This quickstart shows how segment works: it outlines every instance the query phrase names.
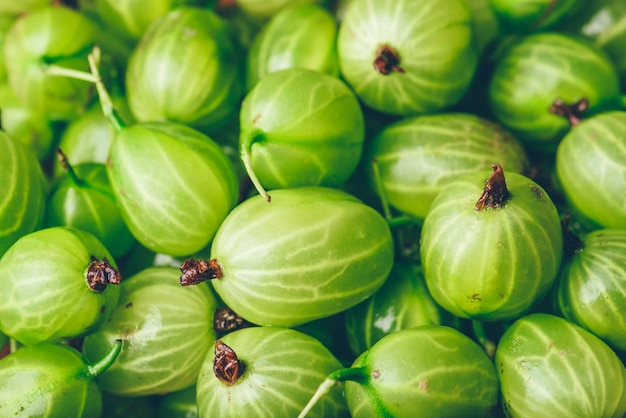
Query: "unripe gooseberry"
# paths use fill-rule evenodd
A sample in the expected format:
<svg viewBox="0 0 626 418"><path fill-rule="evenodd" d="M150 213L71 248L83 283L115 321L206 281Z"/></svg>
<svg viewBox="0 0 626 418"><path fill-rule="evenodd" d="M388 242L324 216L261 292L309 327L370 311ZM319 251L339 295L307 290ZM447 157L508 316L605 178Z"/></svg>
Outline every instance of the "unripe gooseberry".
<svg viewBox="0 0 626 418"><path fill-rule="evenodd" d="M235 331L216 341L214 350L208 353L199 373L196 396L199 416L204 418L215 417L295 417L302 410L317 388L328 374L342 366L339 360L316 339L293 329L277 327L253 327ZM348 411L340 388L336 387L311 411L311 417L348 417Z"/></svg>
<svg viewBox="0 0 626 418"><path fill-rule="evenodd" d="M0 189L4 191L0 197L0 258L12 244L22 236L40 228L43 224L46 201L46 185L42 169L33 150L27 147L17 139L10 136L5 131L0 131Z"/></svg>
<svg viewBox="0 0 626 418"><path fill-rule="evenodd" d="M243 88L238 46L234 43L230 23L211 10L197 7L179 6L158 18L148 28L130 57L125 75L125 82L129 106L136 119L141 122L170 120L212 133L219 128L238 110Z"/></svg>
<svg viewBox="0 0 626 418"><path fill-rule="evenodd" d="M338 382L344 382L344 392L352 418L378 417L412 418L418 416L449 417L483 417L492 416L498 403L499 387L495 366L480 345L456 329L444 326L422 325L388 334L355 359L350 367L336 370L327 377L307 406L298 417L303 418L308 416L309 408L325 395Z"/></svg>
<svg viewBox="0 0 626 418"><path fill-rule="evenodd" d="M504 28L508 31L518 33L525 33L534 32L551 28L563 21L576 14L586 2L585 0L568 0L555 2L551 0L489 0L490 5L493 9Z"/></svg>
<svg viewBox="0 0 626 418"><path fill-rule="evenodd" d="M222 223L211 245L211 260L189 259L182 264L181 284L188 285L211 279L210 283L227 306L246 320L257 325L294 326L338 313L362 301L378 289L385 281L393 264L394 248L389 224L379 213L350 194L336 189L319 187L274 190L272 203L268 203L259 195L250 198L237 206Z"/></svg>
<svg viewBox="0 0 626 418"><path fill-rule="evenodd" d="M248 50L246 64L246 82L248 91L262 78L269 73L288 68L307 68L331 75L337 76L339 71L336 51L337 23L329 10L321 6L313 4L299 4L283 9L275 15L265 24L254 38Z"/></svg>
<svg viewBox="0 0 626 418"><path fill-rule="evenodd" d="M558 308L564 317L586 329L602 339L615 349L626 350L626 294L624 290L626 283L626 229L599 229L577 237L579 242L564 264L554 292Z"/></svg>
<svg viewBox="0 0 626 418"><path fill-rule="evenodd" d="M242 159L248 173L259 192L269 199L265 189L286 188L312 186L336 187L342 185L353 173L359 163L363 147L365 130L363 113L355 95L344 83L335 77L305 68L288 68L268 74L260 80L244 99L240 112L240 134L239 141Z"/></svg>
<svg viewBox="0 0 626 418"><path fill-rule="evenodd" d="M121 342L118 342L100 358L90 364L78 350L64 344L44 343L29 347L23 347L0 360L0 417L31 417L35 416L88 418L101 416L102 410L102 394L95 379L114 363L121 349Z"/></svg>
<svg viewBox="0 0 626 418"><path fill-rule="evenodd" d="M118 302L121 276L111 255L101 242L91 233L74 228L60 226L38 230L23 236L11 246L0 260L0 330L26 345L72 339L94 332L107 321Z"/></svg>
<svg viewBox="0 0 626 418"><path fill-rule="evenodd" d="M478 53L473 39L472 12L466 0L427 0L407 2L368 0L353 0L345 10L339 30L337 47L341 74L366 105L381 112L396 115L431 113L455 104L463 95L469 86L475 72L478 60Z"/></svg>
<svg viewBox="0 0 626 418"><path fill-rule="evenodd" d="M560 217L550 197L536 182L518 173L507 172L506 179L501 166L496 164L490 177L482 170L459 177L441 190L424 221L420 242L420 255L427 285L434 299L447 310L459 317L486 320L504 320L518 317L533 307L549 290L559 271L563 250L563 241Z"/></svg>
<svg viewBox="0 0 626 418"><path fill-rule="evenodd" d="M512 43L497 59L488 87L488 98L495 120L511 131L515 137L531 148L554 152L559 141L570 129L570 120L580 118L584 115L614 109L619 106L620 90L618 75L614 65L603 51L582 37L558 32L541 32L525 36Z"/></svg>
<svg viewBox="0 0 626 418"><path fill-rule="evenodd" d="M617 354L605 343L595 335L561 317L543 313L536 313L519 318L505 332L500 339L495 358L505 414L510 417L523 416L569 417L576 416L601 417L622 417L626 411L626 369Z"/></svg>
<svg viewBox="0 0 626 418"><path fill-rule="evenodd" d="M49 73L49 66L87 70L87 55L94 44L94 31L91 22L79 12L66 6L50 5L19 16L5 36L3 51L9 85L18 98L34 109L46 115L52 120L69 120L78 115L87 104L90 84L86 81L61 77Z"/></svg>
<svg viewBox="0 0 626 418"><path fill-rule="evenodd" d="M145 269L124 281L118 306L112 313L110 319L95 332L84 339L83 351L87 359L97 359L119 340L123 341L122 351L116 362L99 377L99 384L103 391L124 396L142 396L167 393L183 389L195 383L203 360L215 340L215 333L212 328L212 315L217 306L217 300L206 283L193 287L181 287L178 283L179 272L177 268L164 266Z"/></svg>
<svg viewBox="0 0 626 418"><path fill-rule="evenodd" d="M610 111L583 120L574 126L558 145L555 158L556 172L569 206L581 221L593 229L604 228L626 229L626 178L624 174L626 167L626 111Z"/></svg>

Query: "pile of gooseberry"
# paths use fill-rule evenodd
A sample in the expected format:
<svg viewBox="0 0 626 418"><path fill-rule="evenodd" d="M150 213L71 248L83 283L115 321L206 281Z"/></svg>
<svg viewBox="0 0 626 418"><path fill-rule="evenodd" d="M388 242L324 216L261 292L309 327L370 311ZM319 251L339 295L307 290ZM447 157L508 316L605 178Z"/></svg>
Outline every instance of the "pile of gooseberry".
<svg viewBox="0 0 626 418"><path fill-rule="evenodd" d="M410 1L350 0L25 0L0 3L0 417L400 417L626 417L626 5L623 0L432 0Z"/></svg>

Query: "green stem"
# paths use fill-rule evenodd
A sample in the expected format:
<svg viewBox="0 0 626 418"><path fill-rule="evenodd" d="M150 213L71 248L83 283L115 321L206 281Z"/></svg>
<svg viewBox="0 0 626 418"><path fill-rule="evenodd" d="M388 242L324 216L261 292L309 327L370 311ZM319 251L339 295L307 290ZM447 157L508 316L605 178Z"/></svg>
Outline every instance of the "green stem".
<svg viewBox="0 0 626 418"><path fill-rule="evenodd" d="M47 75L60 76L81 80L86 81L93 83L97 83L97 78L93 74L82 71L69 68L62 67L54 64L46 65L46 71L45 71Z"/></svg>
<svg viewBox="0 0 626 418"><path fill-rule="evenodd" d="M125 126L119 115L115 109L110 96L102 81L99 71L98 66L100 59L100 50L96 47L92 53L88 57L90 69L96 79L95 83L99 99L104 116L110 121L116 131L120 131Z"/></svg>
<svg viewBox="0 0 626 418"><path fill-rule="evenodd" d="M313 408L322 397L329 393L334 386L346 380L353 381L360 383L364 383L369 377L365 368L361 367L354 367L352 368L345 368L337 370L332 373L323 381L307 404L303 409L298 416L298 418L304 418Z"/></svg>
<svg viewBox="0 0 626 418"><path fill-rule="evenodd" d="M246 171L249 177L255 188L260 194L267 202L271 202L271 197L266 191L261 184L258 178L254 172L251 165L251 161L250 157L252 142L247 141L242 144L241 149L241 158L244 165Z"/></svg>
<svg viewBox="0 0 626 418"><path fill-rule="evenodd" d="M118 338L115 342L113 347L109 353L103 358L95 363L87 366L87 371L90 377L96 377L109 368L117 358L122 348L122 340Z"/></svg>

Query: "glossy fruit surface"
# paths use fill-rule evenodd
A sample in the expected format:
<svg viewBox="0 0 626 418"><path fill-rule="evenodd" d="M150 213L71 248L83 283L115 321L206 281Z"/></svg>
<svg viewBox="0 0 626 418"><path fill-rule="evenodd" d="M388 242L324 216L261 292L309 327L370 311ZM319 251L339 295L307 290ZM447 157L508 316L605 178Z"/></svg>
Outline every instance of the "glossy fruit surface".
<svg viewBox="0 0 626 418"><path fill-rule="evenodd" d="M218 304L206 283L193 287L182 287L177 283L178 269L171 267L152 267L142 271L123 282L119 304L113 312L109 321L84 340L83 351L86 357L91 360L101 357L119 339L123 341L122 350L116 362L99 377L99 384L103 391L124 396L142 396L167 393L183 389L195 383L204 357L215 340L215 334L212 328L212 314Z"/></svg>
<svg viewBox="0 0 626 418"><path fill-rule="evenodd" d="M490 177L482 171L465 175L448 184L437 197L423 224L420 252L426 282L434 299L447 310L460 317L487 320L501 320L514 318L523 314L547 293L555 279L561 263L563 246L560 217L549 195L534 181L520 174L508 172L495 183L490 182L498 171L496 167ZM487 190L496 191L501 180L505 183L506 192L495 192L492 196L507 197L496 205L481 202Z"/></svg>
<svg viewBox="0 0 626 418"><path fill-rule="evenodd" d="M337 313L362 301L382 285L391 269L393 261L393 242L388 224L380 214L351 195L335 189L313 187L275 190L270 204L260 196L252 197L234 209L221 226L212 244L211 257L220 267L222 276L210 281L216 291L228 306L245 319L258 325L293 326Z"/></svg>
<svg viewBox="0 0 626 418"><path fill-rule="evenodd" d="M478 54L472 35L472 12L467 2L456 0L430 0L415 2L382 2L374 0L354 0L345 10L339 32L337 45L341 74L367 106L382 112L397 115L405 115L435 112L456 103L467 89L476 69Z"/></svg>
<svg viewBox="0 0 626 418"><path fill-rule="evenodd" d="M0 260L0 329L23 344L32 345L42 342L52 342L79 337L94 332L107 321L118 302L120 277L114 259L100 241L90 233L70 227L52 227L38 230L23 236L11 246Z"/></svg>
<svg viewBox="0 0 626 418"><path fill-rule="evenodd" d="M626 178L623 173L626 169L626 112L622 111L606 112L584 120L568 133L558 145L556 157L556 172L572 210L597 228L598 227L626 229L626 200L622 198L626 193Z"/></svg>
<svg viewBox="0 0 626 418"><path fill-rule="evenodd" d="M13 243L22 236L39 228L43 225L46 196L46 186L43 173L35 154L18 140L8 135L4 131L0 131L0 188L5 191L0 196L0 258Z"/></svg>
<svg viewBox="0 0 626 418"><path fill-rule="evenodd" d="M145 246L156 252L177 256L193 254L206 246L212 238L221 223L238 199L238 186L234 168L220 147L211 139L199 131L184 125L172 122L145 122L123 128L116 136L109 150L108 175L124 220L135 238Z"/></svg>
<svg viewBox="0 0 626 418"><path fill-rule="evenodd" d="M560 317L547 314L532 314L516 321L507 330L498 344L495 360L500 381L503 405L506 416L540 416L563 417L579 416L600 417L621 417L626 411L626 370L614 351L596 336Z"/></svg>
<svg viewBox="0 0 626 418"><path fill-rule="evenodd" d="M312 186L338 187L354 172L361 156L364 139L364 117L359 103L353 92L341 81L335 77L305 68L289 68L266 75L246 96L241 106L239 143L244 164L249 160L248 174L256 177L262 186L267 189Z"/></svg>
<svg viewBox="0 0 626 418"><path fill-rule="evenodd" d="M390 333L356 359L350 368L361 368L364 381L345 381L345 394L352 417L413 417L422 415L454 417L489 417L497 406L499 391L497 375L494 364L479 345L468 337L455 329L442 326L427 325Z"/></svg>
<svg viewBox="0 0 626 418"><path fill-rule="evenodd" d="M558 32L542 32L525 36L512 44L499 58L489 84L488 92L491 109L496 120L511 131L515 136L529 146L554 152L559 139L569 131L571 122L567 118L551 112L551 107L557 99L570 107L582 99L588 100L588 110L583 114L590 114L616 108L620 94L619 81L615 67L606 53L582 37Z"/></svg>
<svg viewBox="0 0 626 418"><path fill-rule="evenodd" d="M328 374L341 367L341 363L316 339L295 330L278 327L254 327L231 332L220 340L230 350L221 355L211 352L207 355L198 378L197 391L198 412L200 417L241 417L296 416ZM317 405L309 417L347 417L347 407L341 391L338 386ZM222 372L227 372L232 381L221 380Z"/></svg>

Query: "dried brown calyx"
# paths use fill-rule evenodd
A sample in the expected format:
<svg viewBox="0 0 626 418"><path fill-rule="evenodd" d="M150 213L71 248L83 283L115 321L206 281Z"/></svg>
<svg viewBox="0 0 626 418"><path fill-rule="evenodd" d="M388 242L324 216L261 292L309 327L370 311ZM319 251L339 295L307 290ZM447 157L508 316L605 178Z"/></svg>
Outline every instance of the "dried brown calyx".
<svg viewBox="0 0 626 418"><path fill-rule="evenodd" d="M475 210L479 211L485 208L502 208L506 202L510 197L510 193L507 188L502 166L498 164L492 165L493 170L491 176L486 180L485 187L475 206Z"/></svg>
<svg viewBox="0 0 626 418"><path fill-rule="evenodd" d="M86 281L90 288L95 291L100 292L104 291L108 284L119 285L121 282L121 273L109 263L106 257L101 260L92 255L91 258L91 262L87 270Z"/></svg>
<svg viewBox="0 0 626 418"><path fill-rule="evenodd" d="M571 126L575 126L580 123L583 118L584 112L588 110L589 106L589 102L587 98L583 98L572 104L565 104L562 100L558 99L555 100L550 107L549 111L554 114L567 118Z"/></svg>
<svg viewBox="0 0 626 418"><path fill-rule="evenodd" d="M230 332L240 329L254 326L255 325L247 321L237 314L231 309L228 307L220 307L215 310L213 318L213 327L218 336L222 336Z"/></svg>
<svg viewBox="0 0 626 418"><path fill-rule="evenodd" d="M378 72L384 75L388 75L392 72L405 73L405 70L399 65L400 63L399 55L397 53L394 49L387 45L381 45L376 52L376 57L373 63L374 69Z"/></svg>
<svg viewBox="0 0 626 418"><path fill-rule="evenodd" d="M213 370L216 377L223 383L228 386L234 385L245 370L245 364L239 360L236 354L228 345L224 344L221 340L216 340L214 351L215 354L213 366Z"/></svg>
<svg viewBox="0 0 626 418"><path fill-rule="evenodd" d="M216 260L210 260L194 259L190 258L183 262L180 268L182 274L181 275L179 281L182 286L196 285L205 281L223 277L222 269Z"/></svg>

